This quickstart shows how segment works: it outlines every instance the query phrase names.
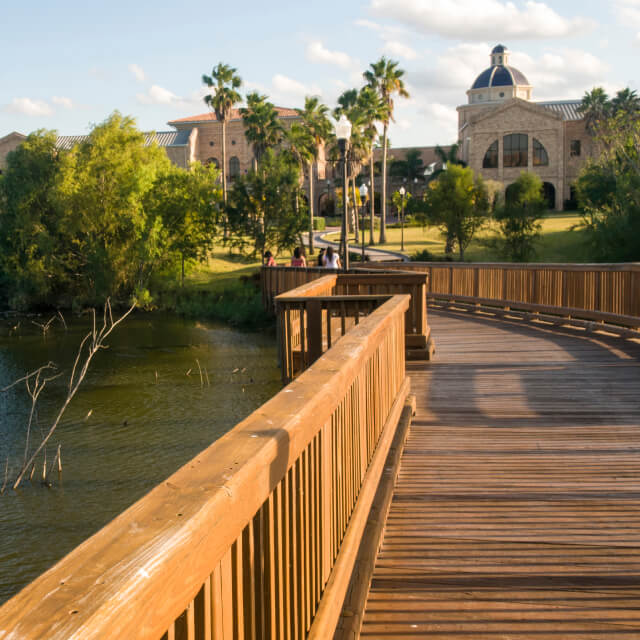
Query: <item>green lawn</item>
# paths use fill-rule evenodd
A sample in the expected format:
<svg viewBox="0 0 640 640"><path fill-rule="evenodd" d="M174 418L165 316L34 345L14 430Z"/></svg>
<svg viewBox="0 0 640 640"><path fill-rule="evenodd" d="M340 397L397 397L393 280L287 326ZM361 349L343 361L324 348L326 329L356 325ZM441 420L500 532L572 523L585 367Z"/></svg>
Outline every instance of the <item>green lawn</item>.
<svg viewBox="0 0 640 640"><path fill-rule="evenodd" d="M228 248L216 245L207 262L192 267L187 275L185 284L190 288L213 291L224 289L230 284L239 280L241 276L249 276L253 274L259 269L261 262L235 254L230 254Z"/></svg>
<svg viewBox="0 0 640 640"><path fill-rule="evenodd" d="M540 262L583 262L587 260L584 229L580 228L582 217L576 213L550 213L542 221L542 235L537 244L537 254L533 261ZM434 257L442 257L444 253L445 239L439 228L404 227L404 253L409 256L426 248ZM495 223L490 223L478 233L465 253L465 260L481 262L504 261L495 251L484 243L497 234L497 228ZM401 252L401 228L387 227L387 243L375 247ZM332 233L327 236L328 240L339 241L339 233Z"/></svg>

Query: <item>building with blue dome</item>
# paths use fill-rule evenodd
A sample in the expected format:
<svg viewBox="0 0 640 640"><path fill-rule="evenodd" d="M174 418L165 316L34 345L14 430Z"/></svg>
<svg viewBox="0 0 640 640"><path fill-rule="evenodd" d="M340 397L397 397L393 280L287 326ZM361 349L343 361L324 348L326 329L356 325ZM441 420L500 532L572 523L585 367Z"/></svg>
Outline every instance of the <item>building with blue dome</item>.
<svg viewBox="0 0 640 640"><path fill-rule="evenodd" d="M467 92L470 104L493 102L502 102L514 98L520 98L524 100L531 100L532 88L524 74L517 69L509 65L509 53L505 45L498 45L491 51L491 66L483 71L476 79L471 88Z"/></svg>
<svg viewBox="0 0 640 640"><path fill-rule="evenodd" d="M524 74L509 64L509 53L506 46L499 44L490 52L490 66L479 74L467 93L467 103L458 107L458 142L462 160L486 179L503 183L505 190L524 171L536 173L542 180L550 208L563 209L564 203L573 199L573 185L586 161L593 151L593 141L586 129L583 117L578 110L581 99L549 102L536 102L532 100L533 88Z"/></svg>

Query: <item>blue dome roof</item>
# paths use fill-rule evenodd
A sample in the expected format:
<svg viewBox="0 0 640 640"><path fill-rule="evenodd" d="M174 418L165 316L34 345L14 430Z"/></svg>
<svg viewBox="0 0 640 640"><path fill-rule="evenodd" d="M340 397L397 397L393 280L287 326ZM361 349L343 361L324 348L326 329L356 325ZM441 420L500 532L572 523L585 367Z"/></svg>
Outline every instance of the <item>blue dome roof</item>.
<svg viewBox="0 0 640 640"><path fill-rule="evenodd" d="M499 44L492 50L492 54L494 54L503 53L507 51L507 48L503 45Z"/></svg>
<svg viewBox="0 0 640 640"><path fill-rule="evenodd" d="M500 65L494 65L481 73L474 82L472 89L481 89L500 86L529 85L529 82L522 72L512 67Z"/></svg>

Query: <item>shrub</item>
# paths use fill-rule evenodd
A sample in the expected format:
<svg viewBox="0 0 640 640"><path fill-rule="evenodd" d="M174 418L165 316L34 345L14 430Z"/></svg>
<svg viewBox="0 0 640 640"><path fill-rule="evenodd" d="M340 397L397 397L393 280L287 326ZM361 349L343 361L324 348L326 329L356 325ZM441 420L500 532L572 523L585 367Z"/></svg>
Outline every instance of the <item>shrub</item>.
<svg viewBox="0 0 640 640"><path fill-rule="evenodd" d="M313 229L316 231L324 231L326 227L326 221L324 217L319 217L315 216L313 220Z"/></svg>

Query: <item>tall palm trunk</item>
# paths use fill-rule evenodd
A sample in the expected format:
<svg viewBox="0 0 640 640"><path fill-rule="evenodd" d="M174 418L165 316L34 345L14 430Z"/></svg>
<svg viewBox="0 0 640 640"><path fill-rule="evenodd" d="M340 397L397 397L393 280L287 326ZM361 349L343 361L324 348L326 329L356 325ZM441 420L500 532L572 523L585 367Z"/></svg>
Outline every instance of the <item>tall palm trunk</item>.
<svg viewBox="0 0 640 640"><path fill-rule="evenodd" d="M357 200L356 185L355 174L352 177L352 197L353 201L354 223L354 230L356 245L358 241L359 229L359 221Z"/></svg>
<svg viewBox="0 0 640 640"><path fill-rule="evenodd" d="M314 229L314 210L315 206L313 184L314 184L313 175L313 168L314 164L312 161L309 165L309 249L310 255L314 255L314 241L313 237Z"/></svg>
<svg viewBox="0 0 640 640"><path fill-rule="evenodd" d="M388 126L385 122L383 130L383 143L382 166L381 204L381 214L380 237L379 241L381 245L386 243L386 226L387 204L387 136Z"/></svg>
<svg viewBox="0 0 640 640"><path fill-rule="evenodd" d="M374 234L374 219L375 221L374 212L375 195L374 176L374 155L372 150L370 158L370 226L370 245L375 245Z"/></svg>
<svg viewBox="0 0 640 640"><path fill-rule="evenodd" d="M223 199L225 209L227 204L227 193L226 170L226 120L222 118L222 177ZM228 232L226 209L223 216L223 238L227 240Z"/></svg>

